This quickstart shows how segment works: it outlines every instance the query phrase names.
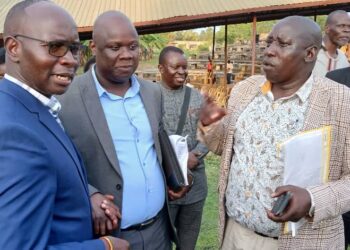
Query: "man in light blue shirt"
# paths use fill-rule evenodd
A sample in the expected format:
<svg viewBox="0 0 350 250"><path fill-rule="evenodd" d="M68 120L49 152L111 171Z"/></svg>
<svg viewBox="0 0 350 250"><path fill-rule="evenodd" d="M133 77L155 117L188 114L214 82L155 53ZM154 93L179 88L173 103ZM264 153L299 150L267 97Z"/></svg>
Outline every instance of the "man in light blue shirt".
<svg viewBox="0 0 350 250"><path fill-rule="evenodd" d="M60 100L62 104L61 120L66 130L72 137L82 155L87 171L95 225L95 233L104 234L106 229L111 230L114 226L108 218L114 215L113 208L115 204L121 211L120 221L117 230L112 233L130 242L131 249L167 249L171 250L171 238L176 238L168 216L167 195L171 199L176 199L184 195L188 188L183 189L177 193L167 189L164 174L160 165L162 159L160 146L158 138L158 129L161 122L161 94L159 85L136 78L134 73L138 65L139 57L138 35L134 27L128 18L120 12L108 11L99 16L95 22L93 32L92 50L96 58L96 64L86 73L76 78L70 89Z"/></svg>
<svg viewBox="0 0 350 250"><path fill-rule="evenodd" d="M124 183L123 199L122 203L123 211L123 217L121 221L121 228L123 229L153 217L162 209L165 199L165 192L163 179L161 170L154 145L151 128L147 114L140 95L140 85L136 77L131 76L131 85L123 97L107 92L101 85L97 79L94 67L92 73L98 94L111 135L121 170L122 174L124 180L131 180Z"/></svg>

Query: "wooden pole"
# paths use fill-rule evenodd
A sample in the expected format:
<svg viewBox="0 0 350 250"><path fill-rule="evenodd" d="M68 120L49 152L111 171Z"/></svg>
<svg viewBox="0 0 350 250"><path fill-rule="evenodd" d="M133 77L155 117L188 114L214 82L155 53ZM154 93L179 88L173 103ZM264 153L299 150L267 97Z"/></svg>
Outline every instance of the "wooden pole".
<svg viewBox="0 0 350 250"><path fill-rule="evenodd" d="M211 58L213 62L214 59L214 55L215 51L214 47L215 49L215 40L216 26L214 26L213 29L213 33L212 48L212 57Z"/></svg>
<svg viewBox="0 0 350 250"><path fill-rule="evenodd" d="M251 75L254 75L255 73L255 69L256 53L256 23L257 19L255 15L253 18L252 28L253 32L252 37L252 66Z"/></svg>
<svg viewBox="0 0 350 250"><path fill-rule="evenodd" d="M224 84L226 84L227 74L227 63L228 59L227 54L227 39L228 41L227 37L228 27L227 22L225 25L225 36L224 51L224 78L225 76L223 83Z"/></svg>

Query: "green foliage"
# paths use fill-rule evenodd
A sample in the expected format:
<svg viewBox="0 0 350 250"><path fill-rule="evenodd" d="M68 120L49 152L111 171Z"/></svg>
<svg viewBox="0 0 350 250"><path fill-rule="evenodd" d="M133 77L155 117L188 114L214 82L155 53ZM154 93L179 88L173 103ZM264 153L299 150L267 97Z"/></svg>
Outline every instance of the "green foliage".
<svg viewBox="0 0 350 250"><path fill-rule="evenodd" d="M146 35L141 35L139 40L141 48L145 49L149 49L152 48L153 50L156 49L160 49L164 47L167 43L167 42L166 38L158 34L148 34Z"/></svg>
<svg viewBox="0 0 350 250"><path fill-rule="evenodd" d="M198 40L201 41L205 41L210 42L212 41L213 33L213 29L214 28L210 27L203 30L200 32Z"/></svg>
<svg viewBox="0 0 350 250"><path fill-rule="evenodd" d="M209 46L209 42L206 42L206 43L199 45L197 51L199 53L210 52L209 50L210 44Z"/></svg>
<svg viewBox="0 0 350 250"><path fill-rule="evenodd" d="M164 36L157 34L149 34L147 35L141 35L139 39L140 44L141 58L143 60L151 60L153 57L155 51L159 52L166 45L168 41L167 40Z"/></svg>
<svg viewBox="0 0 350 250"><path fill-rule="evenodd" d="M234 25L228 25L227 34L227 40L229 44L233 43L237 40L249 40L251 39L252 29L252 25L250 24L238 24ZM225 42L225 26L220 26L217 31L216 34L216 42L222 44Z"/></svg>
<svg viewBox="0 0 350 250"><path fill-rule="evenodd" d="M325 15L321 16L317 16L316 21L319 25L320 26L322 31L324 31L324 29L327 17L328 16Z"/></svg>
<svg viewBox="0 0 350 250"><path fill-rule="evenodd" d="M200 234L197 242L196 249L199 250L215 250L219 249L218 232L218 182L219 168L220 158L210 152L205 159L207 179L208 179L208 195L206 201L202 218L202 222Z"/></svg>

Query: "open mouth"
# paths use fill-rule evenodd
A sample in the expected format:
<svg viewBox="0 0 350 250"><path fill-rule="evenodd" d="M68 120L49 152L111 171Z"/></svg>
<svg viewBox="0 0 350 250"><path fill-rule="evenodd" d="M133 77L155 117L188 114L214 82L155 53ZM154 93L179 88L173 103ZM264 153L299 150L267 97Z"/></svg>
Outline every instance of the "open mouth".
<svg viewBox="0 0 350 250"><path fill-rule="evenodd" d="M62 74L54 74L54 76L55 76L57 80L59 80L60 83L67 84L71 83L74 77L74 74L66 73Z"/></svg>

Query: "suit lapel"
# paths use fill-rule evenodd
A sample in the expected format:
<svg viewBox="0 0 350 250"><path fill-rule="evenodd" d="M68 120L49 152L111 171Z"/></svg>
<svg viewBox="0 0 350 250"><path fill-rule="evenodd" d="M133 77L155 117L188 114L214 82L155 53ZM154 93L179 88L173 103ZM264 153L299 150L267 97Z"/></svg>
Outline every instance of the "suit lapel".
<svg viewBox="0 0 350 250"><path fill-rule="evenodd" d="M78 154L73 145L73 143L67 135L56 121L48 111L44 109L45 110L40 110L38 114L40 122L55 136L57 140L61 143L75 163L78 173L81 179L84 184L84 188L87 194L88 194L87 185L85 177L83 171L81 162L78 157Z"/></svg>
<svg viewBox="0 0 350 250"><path fill-rule="evenodd" d="M309 105L308 106L304 123L303 128L304 131L318 128L325 124L326 121L323 119L328 116L326 114L327 110L327 106L329 102L330 97L330 93L324 86L323 88L319 78L314 78L314 82L312 88L313 88L310 95Z"/></svg>
<svg viewBox="0 0 350 250"><path fill-rule="evenodd" d="M236 102L235 101L235 105L238 107L234 109L234 113L232 115L231 125L236 124L238 118L247 107L252 101L258 93L260 86L260 80L262 84L265 78L261 77L257 80L253 79L249 79L249 83L250 85L246 87L242 93L238 93L239 95ZM233 125L229 127L233 129Z"/></svg>
<svg viewBox="0 0 350 250"><path fill-rule="evenodd" d="M113 167L117 172L121 176L122 176L115 149L107 122L104 113L95 85L90 69L89 74L83 75L81 81L84 84L79 84L80 91L82 98L84 104L86 108L88 116L91 121L93 127L97 136L108 159Z"/></svg>
<svg viewBox="0 0 350 250"><path fill-rule="evenodd" d="M14 97L26 107L29 111L38 115L39 120L53 135L63 146L76 165L77 170L82 181L84 185L83 185L88 195L87 184L84 175L82 171L82 166L79 160L77 152L69 138L60 126L49 112L47 108L43 105L33 96L28 92L19 86L5 79L3 83L6 88L6 92Z"/></svg>
<svg viewBox="0 0 350 250"><path fill-rule="evenodd" d="M140 84L140 93L142 101L144 105L151 128L154 141L158 141L158 129L160 120L159 119L156 115L156 110L154 109L155 105L155 103L159 103L156 105L161 105L161 100L154 100L154 93L150 92L148 88L144 86L148 83L144 83L141 79L138 79L138 80Z"/></svg>

